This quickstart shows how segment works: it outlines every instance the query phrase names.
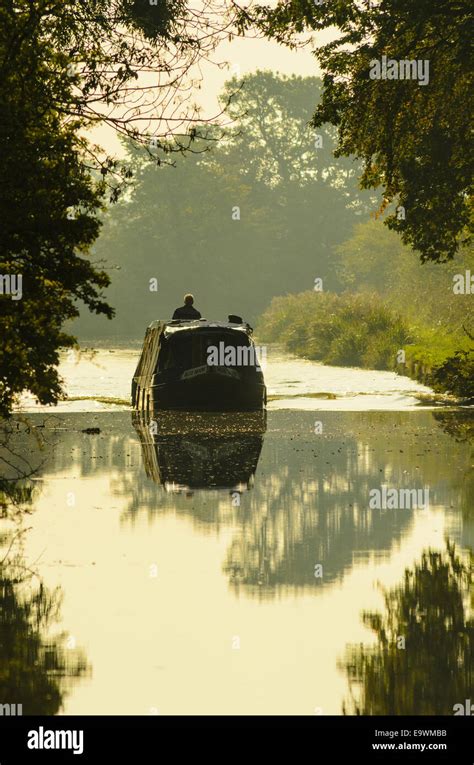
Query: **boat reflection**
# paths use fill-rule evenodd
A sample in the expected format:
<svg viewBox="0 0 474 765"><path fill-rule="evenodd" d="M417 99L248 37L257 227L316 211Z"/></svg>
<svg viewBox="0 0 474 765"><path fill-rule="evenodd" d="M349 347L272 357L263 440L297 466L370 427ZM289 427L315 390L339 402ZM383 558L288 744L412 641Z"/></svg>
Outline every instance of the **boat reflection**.
<svg viewBox="0 0 474 765"><path fill-rule="evenodd" d="M202 489L226 489L241 493L251 488L262 448L266 424L266 411L249 413L218 414L162 412L154 418L144 414L133 414L132 421L141 443L144 466L148 478L162 485L167 492L179 493Z"/></svg>

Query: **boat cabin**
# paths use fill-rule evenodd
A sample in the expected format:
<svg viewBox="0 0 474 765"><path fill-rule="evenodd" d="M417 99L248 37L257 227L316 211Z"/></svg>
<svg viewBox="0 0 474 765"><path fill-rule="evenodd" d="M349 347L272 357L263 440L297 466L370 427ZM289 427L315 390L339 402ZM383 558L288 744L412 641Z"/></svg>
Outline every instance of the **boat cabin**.
<svg viewBox="0 0 474 765"><path fill-rule="evenodd" d="M192 411L245 411L262 409L266 403L266 390L252 335L252 328L236 316L229 316L229 322L211 322L206 319L190 320L155 321L147 328L142 351L132 382L132 404L135 409L149 412L162 409L178 409Z"/></svg>

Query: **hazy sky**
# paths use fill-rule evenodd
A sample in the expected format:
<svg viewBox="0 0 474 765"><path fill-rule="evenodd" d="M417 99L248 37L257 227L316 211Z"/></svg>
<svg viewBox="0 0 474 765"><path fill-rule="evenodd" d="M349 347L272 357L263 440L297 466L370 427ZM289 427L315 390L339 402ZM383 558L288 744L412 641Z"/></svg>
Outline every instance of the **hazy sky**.
<svg viewBox="0 0 474 765"><path fill-rule="evenodd" d="M314 46L310 45L296 51L272 41L250 37L234 39L230 42L226 41L220 44L213 55L213 60L219 63L228 62L228 68L220 68L216 65L205 63L202 67L203 78L200 89L195 91L194 101L203 108L203 118L215 116L219 111L218 96L225 82L233 76L244 76L255 71L268 69L287 75L313 76L322 74L317 62L311 51ZM122 154L121 147L114 132L109 127L100 127L94 131L93 138L110 153ZM327 30L314 37L320 45L334 38L334 31Z"/></svg>

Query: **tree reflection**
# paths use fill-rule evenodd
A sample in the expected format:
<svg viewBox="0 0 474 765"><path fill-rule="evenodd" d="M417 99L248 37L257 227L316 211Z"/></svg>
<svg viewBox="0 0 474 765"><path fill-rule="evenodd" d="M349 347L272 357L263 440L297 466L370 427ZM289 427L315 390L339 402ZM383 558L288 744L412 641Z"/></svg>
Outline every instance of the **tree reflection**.
<svg viewBox="0 0 474 765"><path fill-rule="evenodd" d="M49 592L40 581L37 586L33 586L34 576L27 572L19 559L5 565L0 565L1 624L0 629L0 703L23 704L23 714L33 715L38 714L54 715L61 709L66 691L71 680L84 674L88 668L83 653L75 648L67 648L66 635L62 633L50 638L45 637L51 626L60 616L61 595L59 589Z"/></svg>
<svg viewBox="0 0 474 765"><path fill-rule="evenodd" d="M32 440L32 429L25 419L19 418L18 420L8 419L10 420L0 419L0 519L19 519L27 513L34 499L37 489L31 478L43 464L39 456L43 444L38 429L33 429L34 435ZM32 452L36 452L34 465L32 461Z"/></svg>
<svg viewBox="0 0 474 765"><path fill-rule="evenodd" d="M429 550L423 553L420 563L405 571L403 583L385 594L385 613L363 613L363 621L374 632L377 642L374 646L349 646L341 666L347 672L350 686L350 696L343 706L344 714L369 715L452 715L454 704L463 704L472 694L472 648L474 640L474 622L472 616L472 570L456 553L454 546L448 543L446 552L442 553Z"/></svg>
<svg viewBox="0 0 474 765"><path fill-rule="evenodd" d="M259 418L169 413L156 419L156 427L140 417L130 426L130 413L105 413L100 417L101 434L95 438L80 432L90 421L89 413L63 416L58 429L45 430L47 466L42 475L74 472L82 478L109 477L110 494L123 500L121 522L130 526L144 516L152 523L167 514L189 520L200 533L214 535L221 529L231 530L222 568L234 593L269 599L284 591L315 591L341 580L354 565L387 557L392 547L408 533L415 519L412 510L390 512L368 508L369 490L382 484L403 488L430 488L430 503L443 509L449 533L464 547L469 542L472 526L467 521L472 491L471 449L464 436L472 424L472 414L460 412L444 413L446 421L431 412L324 412L324 433L314 434L314 413L274 411L270 413L268 431ZM315 564L323 566L323 579L315 578ZM48 443L57 439L59 448Z"/></svg>
<svg viewBox="0 0 474 765"><path fill-rule="evenodd" d="M0 428L0 462L2 466L2 477L0 481L0 513L4 526L0 536L0 597L0 704L21 705L23 714L56 714L61 708L71 679L84 675L88 668L84 653L66 641L67 635L63 632L49 637L53 623L60 620L61 590L48 591L34 571L28 567L22 554L22 540L28 529L23 528L24 517L31 509L31 504L40 488L30 480L35 470L15 446L15 436L19 435L22 440L32 433L24 422L21 432L8 421L2 421ZM37 433L32 434L38 447Z"/></svg>
<svg viewBox="0 0 474 765"><path fill-rule="evenodd" d="M455 482L459 474L452 466L467 464L469 450L461 444L453 451L451 438L435 425L431 412L418 413L415 426L411 413L348 413L325 413L325 433L315 438L309 431L307 413L273 412L261 455L250 444L248 427L232 435L232 450L224 448L235 425L232 418L208 428L207 441L201 440L205 417L197 431L195 418L184 421L182 416L165 419L160 433L153 436L142 426L135 424L142 448L142 459L149 482L133 471L122 471L114 486L114 492L128 498L127 512L123 517L129 522L146 509L151 520L169 510L192 518L202 531L212 532L223 525L233 526L233 533L222 565L233 592L263 599L274 597L282 590L315 590L341 580L354 563L387 555L393 544L407 533L413 520L412 511L391 512L369 509L368 502L370 489L386 481L394 486L421 488L428 483L433 503L457 508L460 489ZM217 491L223 475L235 482L235 471L243 466L242 476L249 474L252 461L255 475L252 491L243 493L237 506L233 506L230 491ZM315 564L322 565L323 578L315 578ZM216 448L203 451L203 445L212 443L215 438ZM179 483L188 488L179 493Z"/></svg>
<svg viewBox="0 0 474 765"><path fill-rule="evenodd" d="M444 431L450 435L457 443L468 444L474 448L474 418L471 411L442 412L438 412L434 414L435 419L439 422ZM457 479L459 484L460 492L460 506L464 520L472 522L474 519L474 472L472 464L472 457L474 457L474 452L471 448L471 464L464 472L461 480Z"/></svg>

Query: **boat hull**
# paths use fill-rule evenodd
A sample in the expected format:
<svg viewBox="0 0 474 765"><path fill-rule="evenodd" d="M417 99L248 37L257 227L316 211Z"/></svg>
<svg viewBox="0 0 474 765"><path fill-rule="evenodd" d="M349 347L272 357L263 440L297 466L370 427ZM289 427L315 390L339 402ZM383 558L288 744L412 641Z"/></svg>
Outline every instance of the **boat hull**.
<svg viewBox="0 0 474 765"><path fill-rule="evenodd" d="M154 384L144 391L142 409L150 411L161 410L207 411L254 411L264 409L266 402L266 388L264 384L257 381L253 382L230 379L217 375L206 375L204 379L197 377L190 379Z"/></svg>

